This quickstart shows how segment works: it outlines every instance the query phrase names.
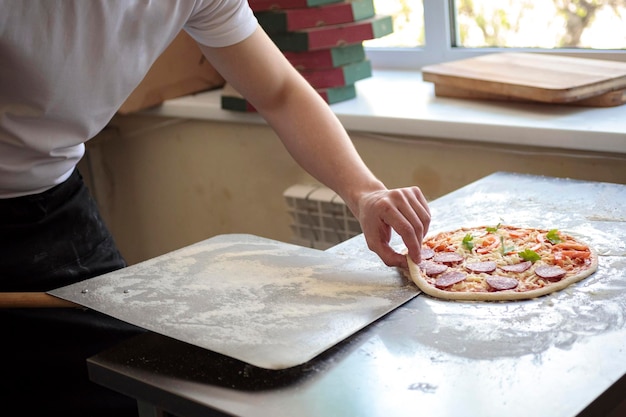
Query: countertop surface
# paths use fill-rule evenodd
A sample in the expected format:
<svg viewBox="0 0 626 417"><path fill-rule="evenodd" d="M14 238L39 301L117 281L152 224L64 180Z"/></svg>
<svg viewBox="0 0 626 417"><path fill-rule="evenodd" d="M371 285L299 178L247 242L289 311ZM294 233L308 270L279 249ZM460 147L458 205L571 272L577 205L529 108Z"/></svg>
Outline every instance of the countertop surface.
<svg viewBox="0 0 626 417"><path fill-rule="evenodd" d="M462 226L503 223L546 228L557 228L586 239L599 253L599 269L595 274L565 290L532 300L508 302L456 302L435 299L422 294L301 366L279 371L262 370L231 358L152 333L142 335L87 360L92 380L182 417L203 415L209 410L217 415L258 416L467 416L522 416L571 417L579 415L603 415L623 398L626 391L626 186L506 173L496 173L431 202L433 218L430 233ZM346 256L375 259L360 235L328 250ZM394 245L403 246L394 235Z"/></svg>

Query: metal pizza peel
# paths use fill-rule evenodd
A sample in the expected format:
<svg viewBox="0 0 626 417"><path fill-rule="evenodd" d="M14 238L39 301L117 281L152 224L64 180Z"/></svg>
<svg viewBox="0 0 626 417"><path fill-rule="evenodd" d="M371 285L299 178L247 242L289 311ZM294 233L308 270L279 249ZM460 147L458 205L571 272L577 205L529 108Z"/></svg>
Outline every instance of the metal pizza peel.
<svg viewBox="0 0 626 417"><path fill-rule="evenodd" d="M244 234L218 236L129 267L47 292L55 300L89 308L151 331L267 369L283 369L303 364L410 300L420 292L398 269L386 267L376 256L357 256L336 251L322 251Z"/></svg>

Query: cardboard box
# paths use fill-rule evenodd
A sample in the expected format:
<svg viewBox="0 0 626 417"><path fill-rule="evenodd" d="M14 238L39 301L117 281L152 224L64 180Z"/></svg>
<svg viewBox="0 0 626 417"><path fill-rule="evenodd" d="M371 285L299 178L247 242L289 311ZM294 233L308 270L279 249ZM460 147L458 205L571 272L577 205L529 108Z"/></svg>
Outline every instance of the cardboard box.
<svg viewBox="0 0 626 417"><path fill-rule="evenodd" d="M342 0L248 0L249 6L254 12L281 9L305 8L340 2Z"/></svg>
<svg viewBox="0 0 626 417"><path fill-rule="evenodd" d="M354 22L373 17L375 14L373 0L355 0L346 2L332 4L316 7L294 9L276 10L256 13L257 20L266 32L289 32L302 29L332 25Z"/></svg>
<svg viewBox="0 0 626 417"><path fill-rule="evenodd" d="M356 96L356 89L354 84L346 85L346 86L330 88L322 89L317 89L317 91L328 104L331 104L340 102L355 98Z"/></svg>
<svg viewBox="0 0 626 417"><path fill-rule="evenodd" d="M330 88L344 86L354 84L355 82L372 76L372 70L371 63L366 60L360 62L349 64L335 68L306 70L300 71L303 77L316 89L325 88Z"/></svg>
<svg viewBox="0 0 626 417"><path fill-rule="evenodd" d="M362 43L358 43L350 45L342 46L332 48L313 51L294 52L290 51L283 51L283 53L290 63L298 70L314 69L329 68L333 68L348 64L362 61L366 59L365 49Z"/></svg>
<svg viewBox="0 0 626 417"><path fill-rule="evenodd" d="M343 45L347 45L381 37L389 34L393 32L392 16L376 16L376 17L356 22L338 25L333 25L290 32L276 33L270 33L268 34L281 51L309 51L329 48Z"/></svg>
<svg viewBox="0 0 626 417"><path fill-rule="evenodd" d="M256 109L242 96L235 90L230 85L226 84L221 95L221 109L232 110L243 112L256 112ZM340 86L342 87L315 89L328 104L332 104L354 98L356 97L356 89L354 85Z"/></svg>
<svg viewBox="0 0 626 417"><path fill-rule="evenodd" d="M140 84L136 88L118 110L121 115L141 110L161 104L165 100L203 91L214 89L224 85L224 79L209 63L204 57L196 42L185 32L181 32L155 62Z"/></svg>

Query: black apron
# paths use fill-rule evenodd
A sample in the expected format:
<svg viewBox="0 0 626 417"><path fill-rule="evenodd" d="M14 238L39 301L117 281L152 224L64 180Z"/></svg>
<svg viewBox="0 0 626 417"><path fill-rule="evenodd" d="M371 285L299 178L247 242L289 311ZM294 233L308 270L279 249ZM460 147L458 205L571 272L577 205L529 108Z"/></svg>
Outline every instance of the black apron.
<svg viewBox="0 0 626 417"><path fill-rule="evenodd" d="M0 402L2 409L23 416L43 415L52 412L65 416L137 416L136 401L88 381L86 359L128 338L143 332L143 330L105 315L86 309L66 308L28 309L0 309L0 321L2 350L0 368ZM125 267L125 263L100 215L96 204L85 185L79 172L75 171L65 182L41 194L0 200L0 292L47 291Z"/></svg>

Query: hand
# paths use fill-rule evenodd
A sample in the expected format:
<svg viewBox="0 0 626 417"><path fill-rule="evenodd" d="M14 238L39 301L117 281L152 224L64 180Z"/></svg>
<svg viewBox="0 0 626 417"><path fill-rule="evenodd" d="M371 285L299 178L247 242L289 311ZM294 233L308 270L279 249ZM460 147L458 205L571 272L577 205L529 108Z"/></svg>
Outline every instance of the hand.
<svg viewBox="0 0 626 417"><path fill-rule="evenodd" d="M393 250L389 244L391 237L391 229L395 230L402 239L408 250L408 254L416 264L420 262L420 253L423 239L428 230L430 222L430 213L427 202L421 191L417 186L372 192L360 198L358 219L360 223L369 249L376 253L386 265L391 266L408 267L406 256Z"/></svg>

